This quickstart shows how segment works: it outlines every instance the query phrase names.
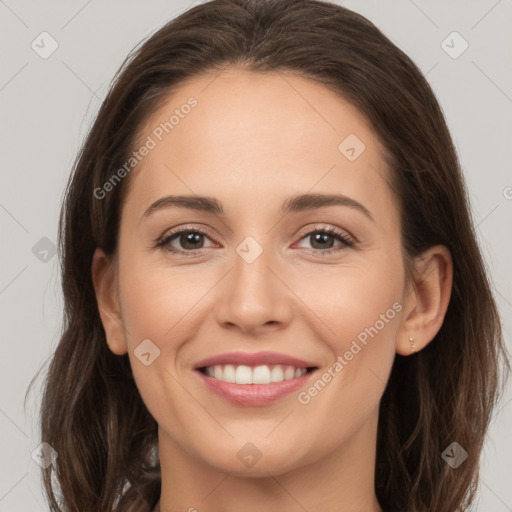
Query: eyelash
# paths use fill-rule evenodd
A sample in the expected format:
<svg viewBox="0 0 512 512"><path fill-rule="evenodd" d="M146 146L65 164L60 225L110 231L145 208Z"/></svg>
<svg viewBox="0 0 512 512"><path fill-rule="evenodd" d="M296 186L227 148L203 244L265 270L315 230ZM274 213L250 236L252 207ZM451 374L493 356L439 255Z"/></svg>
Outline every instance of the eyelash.
<svg viewBox="0 0 512 512"><path fill-rule="evenodd" d="M349 238L341 232L332 227L322 228L315 227L315 228L303 234L300 239L301 240L318 233L330 235L342 243L341 247L324 250L312 249L308 251L313 254L323 256L328 254L337 253L345 249L354 245L354 241ZM184 233L191 233L203 235L207 237L210 237L208 233L198 228L184 228L174 231L162 237L157 243L155 247L160 248L177 255L186 257L198 255L204 248L200 249L183 251L171 249L169 245L172 240Z"/></svg>

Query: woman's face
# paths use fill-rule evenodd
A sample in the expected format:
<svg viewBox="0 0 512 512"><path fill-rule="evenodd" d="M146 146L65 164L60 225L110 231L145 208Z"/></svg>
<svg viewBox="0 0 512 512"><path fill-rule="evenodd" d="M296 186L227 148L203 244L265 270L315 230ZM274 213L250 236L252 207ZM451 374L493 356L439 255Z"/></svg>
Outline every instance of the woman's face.
<svg viewBox="0 0 512 512"><path fill-rule="evenodd" d="M401 250L399 212L375 134L355 108L319 84L285 73L258 74L231 68L218 75L201 76L183 84L150 119L140 138L142 149L122 211L117 264L117 289L125 337L108 342L113 351L120 354L127 350L136 382L146 406L160 426L160 450L185 453L199 462L236 474L282 473L356 446L374 453L379 403L394 360L398 335L402 335L407 290ZM188 196L172 203L171 196Z"/></svg>

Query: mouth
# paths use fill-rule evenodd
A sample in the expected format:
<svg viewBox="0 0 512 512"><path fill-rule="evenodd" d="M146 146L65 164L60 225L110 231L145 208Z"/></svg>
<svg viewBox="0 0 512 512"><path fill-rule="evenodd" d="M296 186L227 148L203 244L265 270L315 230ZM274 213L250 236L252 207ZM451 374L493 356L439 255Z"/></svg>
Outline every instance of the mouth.
<svg viewBox="0 0 512 512"><path fill-rule="evenodd" d="M318 369L316 365L293 357L271 352L261 352L256 354L236 353L219 355L200 362L194 367L195 372L206 386L208 390L234 405L253 406L260 406L268 404L286 396L304 386L314 372Z"/></svg>

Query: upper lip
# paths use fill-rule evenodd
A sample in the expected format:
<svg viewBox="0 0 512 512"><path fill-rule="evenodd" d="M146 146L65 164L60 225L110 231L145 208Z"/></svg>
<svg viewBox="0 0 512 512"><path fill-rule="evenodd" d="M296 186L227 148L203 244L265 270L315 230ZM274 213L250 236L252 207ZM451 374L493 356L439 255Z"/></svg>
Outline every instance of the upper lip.
<svg viewBox="0 0 512 512"><path fill-rule="evenodd" d="M200 361L194 365L194 369L198 369L210 366L231 364L236 366L241 365L253 366L268 365L279 365L292 366L296 368L306 368L317 367L314 363L308 362L289 355L268 351L263 351L254 353L236 352L226 353L207 358Z"/></svg>

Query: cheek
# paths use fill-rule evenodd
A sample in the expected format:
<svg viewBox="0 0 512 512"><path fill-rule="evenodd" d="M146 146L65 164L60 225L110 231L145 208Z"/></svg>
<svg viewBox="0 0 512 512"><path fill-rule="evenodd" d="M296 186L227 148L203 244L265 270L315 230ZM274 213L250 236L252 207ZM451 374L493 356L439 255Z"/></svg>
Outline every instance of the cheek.
<svg viewBox="0 0 512 512"><path fill-rule="evenodd" d="M194 316L194 307L201 299L214 282L209 285L207 273L194 271L193 266L182 266L174 267L148 257L126 258L124 262L120 262L119 271L121 303L124 323L128 334L128 345L133 349L142 339L149 338L158 342L161 349L172 349L172 339L180 338L177 334L186 335L183 331L184 327L190 323Z"/></svg>
<svg viewBox="0 0 512 512"><path fill-rule="evenodd" d="M350 348L351 341L358 339L364 344L365 338L369 338L368 329L374 336L394 341L394 334L397 328L402 296L404 275L394 255L387 256L381 253L376 261L360 263L324 269L305 279L303 275L296 278L294 289L326 328L321 331L327 333L327 337L322 336L336 354L342 353Z"/></svg>
<svg viewBox="0 0 512 512"><path fill-rule="evenodd" d="M190 297L190 289L198 293L197 288L185 286L188 282L174 271L174 276L165 275L167 270L162 266L150 265L141 258L137 261L132 257L120 262L119 270L121 305L129 356L134 379L142 399L148 410L159 424L167 424L172 416L174 428L186 429L183 423L179 428L181 416L174 416L169 412L187 410L186 393L182 392L177 382L181 379L177 372L176 361L181 347L192 336L189 319L193 317L193 306L199 298Z"/></svg>
<svg viewBox="0 0 512 512"><path fill-rule="evenodd" d="M174 267L143 255L137 256L136 252L125 251L124 256L119 262L119 288L123 321L130 360L133 374L142 397L151 412L157 411L163 402L168 402L171 409L182 406L180 394L164 392L168 387L172 387L174 382L173 378L182 379L179 361L183 350L199 331L204 318L201 312L205 296L219 279L210 272L200 272L191 265Z"/></svg>
<svg viewBox="0 0 512 512"><path fill-rule="evenodd" d="M311 421L323 417L327 414L343 423L349 410L352 418L351 428L360 425L377 405L383 393L395 356L396 337L400 325L402 308L402 295L404 275L400 266L396 264L400 256L396 254L381 254L372 264L340 268L335 272L316 277L308 286L303 283L296 294L307 298L308 305L321 322L317 335L330 349L331 359L319 374L315 385L305 390L299 398L299 402L312 410ZM311 313L311 326L314 319Z"/></svg>

